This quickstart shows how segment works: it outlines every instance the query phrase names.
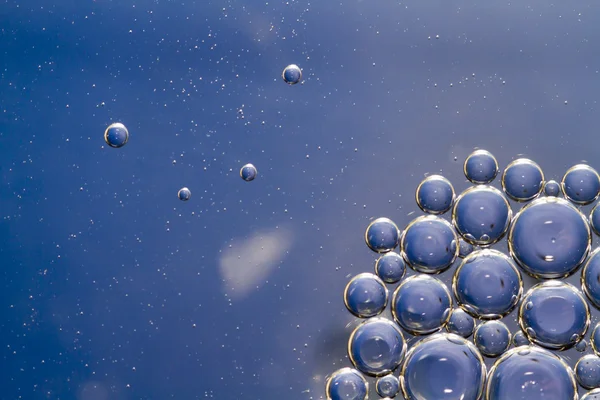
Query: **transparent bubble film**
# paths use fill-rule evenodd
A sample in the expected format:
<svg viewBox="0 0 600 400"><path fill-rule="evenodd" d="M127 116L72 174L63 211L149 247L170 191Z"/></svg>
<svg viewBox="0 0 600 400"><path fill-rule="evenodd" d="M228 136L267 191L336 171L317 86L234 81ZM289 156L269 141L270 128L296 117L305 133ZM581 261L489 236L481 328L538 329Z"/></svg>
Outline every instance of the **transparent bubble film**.
<svg viewBox="0 0 600 400"><path fill-rule="evenodd" d="M567 165L559 175L547 176L540 165L523 155L513 158L503 167L490 151L475 148L462 163L464 176L452 171L453 182L438 170L422 179L413 192L416 207L403 215L376 215L364 229L365 250L372 255L372 264L361 266L362 270L347 276L346 287L340 298L349 313L347 359L342 365L336 362L324 382L326 399L487 400L561 400L600 399L600 249L594 246L600 231L600 175L589 165L579 162Z"/></svg>

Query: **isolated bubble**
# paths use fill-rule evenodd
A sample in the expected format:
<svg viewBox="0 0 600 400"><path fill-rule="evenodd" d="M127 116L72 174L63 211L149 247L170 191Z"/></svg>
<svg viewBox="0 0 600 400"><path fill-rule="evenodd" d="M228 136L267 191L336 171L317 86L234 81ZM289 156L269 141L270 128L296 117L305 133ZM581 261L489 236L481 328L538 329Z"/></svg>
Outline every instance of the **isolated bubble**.
<svg viewBox="0 0 600 400"><path fill-rule="evenodd" d="M585 164L580 164L572 167L564 174L561 185L567 199L579 205L584 205L589 204L598 198L600 191L600 177L595 169Z"/></svg>
<svg viewBox="0 0 600 400"><path fill-rule="evenodd" d="M581 400L600 400L600 389L595 389L585 394L581 397Z"/></svg>
<svg viewBox="0 0 600 400"><path fill-rule="evenodd" d="M374 251L380 253L385 253L394 249L398 244L399 236L400 234L397 226L393 221L388 218L378 218L368 225L365 235L365 241L369 248Z"/></svg>
<svg viewBox="0 0 600 400"><path fill-rule="evenodd" d="M300 68L296 65L294 64L293 64L286 66L282 73L282 77L285 82L291 85L294 85L300 82L302 78L302 72Z"/></svg>
<svg viewBox="0 0 600 400"><path fill-rule="evenodd" d="M598 206L600 203L597 203L593 208L590 213L590 217L589 218L590 224L594 232L598 235L600 235L600 209Z"/></svg>
<svg viewBox="0 0 600 400"><path fill-rule="evenodd" d="M550 180L545 183L544 187L544 191L547 196L553 197L557 197L561 193L560 184L554 180Z"/></svg>
<svg viewBox="0 0 600 400"><path fill-rule="evenodd" d="M507 200L499 190L489 186L475 186L464 191L457 199L454 206L452 214L454 226L458 232L467 242L477 245L490 245L501 239L508 229L512 215L511 209Z"/></svg>
<svg viewBox="0 0 600 400"><path fill-rule="evenodd" d="M391 284L395 283L401 280L405 274L406 268L404 260L402 256L395 252L390 252L383 255L376 261L375 270L377 275L385 282Z"/></svg>
<svg viewBox="0 0 600 400"><path fill-rule="evenodd" d="M517 159L509 164L504 171L502 178L502 185L503 189L508 196L514 200L522 202L530 200L538 196L542 188L544 181L544 175L539 165L530 159Z"/></svg>
<svg viewBox="0 0 600 400"><path fill-rule="evenodd" d="M448 333L440 333L425 338L416 344L408 353L402 367L401 374L402 389L405 397L411 400L478 400L482 396L486 375L486 368L483 359L474 345L462 337Z"/></svg>
<svg viewBox="0 0 600 400"><path fill-rule="evenodd" d="M530 343L525 334L520 330L513 335L513 343L516 347L523 346L531 344Z"/></svg>
<svg viewBox="0 0 600 400"><path fill-rule="evenodd" d="M438 273L443 271L450 267L458 255L458 249L456 245L458 238L451 224L439 217L433 216L423 216L417 218L410 223L404 232L401 242L402 251L406 260L410 267L420 272L429 273Z"/></svg>
<svg viewBox="0 0 600 400"><path fill-rule="evenodd" d="M521 328L532 342L544 347L561 350L571 347L584 337L590 322L590 315L588 306L584 298L575 287L567 283L555 280L551 280L533 286L524 296L519 309L519 323Z"/></svg>
<svg viewBox="0 0 600 400"><path fill-rule="evenodd" d="M390 374L379 378L376 382L376 392L382 397L387 397L391 398L395 397L398 393L400 389L400 384L399 379L395 376Z"/></svg>
<svg viewBox="0 0 600 400"><path fill-rule="evenodd" d="M465 258L455 272L453 279L453 291L459 305L466 311L474 316L485 319L496 319L506 315L512 311L519 301L523 288L521 277L519 272L511 259L499 251L487 249L473 252Z"/></svg>
<svg viewBox="0 0 600 400"><path fill-rule="evenodd" d="M575 366L575 372L577 380L581 386L587 389L592 389L600 387L600 358L596 355L589 354L584 356L578 360Z"/></svg>
<svg viewBox="0 0 600 400"><path fill-rule="evenodd" d="M475 322L472 316L468 314L463 310L459 308L455 308L452 313L448 322L446 326L446 330L450 333L453 333L465 338L467 338L472 335L475 329Z"/></svg>
<svg viewBox="0 0 600 400"><path fill-rule="evenodd" d="M474 343L482 354L489 357L497 357L506 351L509 347L511 343L511 335L507 326L502 321L487 321L477 327L474 334Z"/></svg>
<svg viewBox="0 0 600 400"><path fill-rule="evenodd" d="M126 127L121 123L113 123L107 127L104 134L104 140L110 147L117 148L123 147L128 141L129 137L129 133Z"/></svg>
<svg viewBox="0 0 600 400"><path fill-rule="evenodd" d="M535 346L522 346L510 350L503 354L494 364L489 373L486 388L486 400L531 400L535 399L554 400L577 400L577 390L575 378L572 370L562 359L549 351Z"/></svg>
<svg viewBox="0 0 600 400"><path fill-rule="evenodd" d="M356 368L366 374L373 376L378 376L387 375L398 367L401 363L404 357L406 350L406 344L401 331L393 322L383 318L372 318L359 325L352 333L349 340L348 350L350 359Z"/></svg>
<svg viewBox="0 0 600 400"><path fill-rule="evenodd" d="M255 179L257 175L257 171L256 167L252 164L249 163L245 165L240 169L240 176L244 181L249 182L254 180Z"/></svg>
<svg viewBox="0 0 600 400"><path fill-rule="evenodd" d="M589 226L585 217L572 205L567 200L551 197L545 197L536 200L522 208L513 221L508 238L509 249L512 256L527 273L537 278L554 278L565 277L574 272L585 259L588 253L591 242L591 235Z"/></svg>
<svg viewBox="0 0 600 400"><path fill-rule="evenodd" d="M416 193L416 202L422 211L432 214L442 214L448 211L452 206L455 195L453 187L450 181L444 177L439 175L433 175L424 179L417 188Z"/></svg>
<svg viewBox="0 0 600 400"><path fill-rule="evenodd" d="M186 187L182 187L178 192L178 198L183 201L188 201L191 197L191 191Z"/></svg>
<svg viewBox="0 0 600 400"><path fill-rule="evenodd" d="M348 310L354 315L361 318L367 318L375 316L381 313L387 305L388 293L384 283L381 279L375 275L370 273L362 273L352 278L344 290L344 302Z"/></svg>
<svg viewBox="0 0 600 400"><path fill-rule="evenodd" d="M429 275L416 275L410 277L403 281L393 293L392 302L392 311L395 321L404 329L408 332L414 335L425 335L436 331L443 327L447 322L451 315L452 300L449 292L445 285L439 280Z"/></svg>
<svg viewBox="0 0 600 400"><path fill-rule="evenodd" d="M593 350L596 355L600 356L600 323L598 323L594 328L591 335L590 340L592 347Z"/></svg>
<svg viewBox="0 0 600 400"><path fill-rule="evenodd" d="M463 168L464 173L467 179L473 183L480 184L486 184L492 182L495 178L498 172L498 164L496 158L489 152L485 150L476 150L466 158Z"/></svg>
<svg viewBox="0 0 600 400"><path fill-rule="evenodd" d="M327 400L366 400L368 393L368 383L361 373L351 368L343 368L336 371L327 379L326 386L326 390Z"/></svg>
<svg viewBox="0 0 600 400"><path fill-rule="evenodd" d="M590 255L583 268L581 277L582 285L582 289L590 301L596 308L600 308L600 248L596 248Z"/></svg>

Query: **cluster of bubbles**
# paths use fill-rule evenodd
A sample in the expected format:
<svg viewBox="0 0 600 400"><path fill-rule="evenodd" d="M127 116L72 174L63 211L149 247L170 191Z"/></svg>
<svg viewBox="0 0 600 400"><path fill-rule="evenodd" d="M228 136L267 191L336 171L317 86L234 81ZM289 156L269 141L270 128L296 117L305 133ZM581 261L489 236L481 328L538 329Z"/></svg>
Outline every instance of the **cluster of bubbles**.
<svg viewBox="0 0 600 400"><path fill-rule="evenodd" d="M352 366L337 370L326 379L327 400L365 400L369 390L367 376L375 379L375 390L380 397L389 399L397 396L410 400L464 400L537 399L578 400L579 387L590 390L581 399L600 399L600 323L592 329L591 342L594 354L584 355L572 369L560 352L574 347L582 353L588 346L584 338L591 325L590 307L600 308L600 249L591 251L592 232L600 233L600 212L597 204L588 216L582 213L581 206L592 204L600 195L600 175L588 165L580 164L568 169L560 183L553 180L546 181L540 166L530 159L520 158L510 163L501 174L501 190L491 185L499 173L498 161L489 151L476 150L464 161L464 174L472 185L457 196L450 181L439 175L427 176L416 189L416 203L425 214L414 219L402 230L389 218L377 218L366 228L365 241L370 249L379 254L373 273L360 273L351 279L343 293L345 306L355 316L364 320L350 333L348 353ZM518 316L516 332L512 332L503 319L514 310ZM582 265L580 287L563 280L574 274ZM508 245L507 254L490 247L505 237ZM438 275L446 271L453 275L450 284L444 283ZM522 207L513 215L511 201ZM536 282L525 292L524 280ZM441 217L449 211L450 219Z"/></svg>

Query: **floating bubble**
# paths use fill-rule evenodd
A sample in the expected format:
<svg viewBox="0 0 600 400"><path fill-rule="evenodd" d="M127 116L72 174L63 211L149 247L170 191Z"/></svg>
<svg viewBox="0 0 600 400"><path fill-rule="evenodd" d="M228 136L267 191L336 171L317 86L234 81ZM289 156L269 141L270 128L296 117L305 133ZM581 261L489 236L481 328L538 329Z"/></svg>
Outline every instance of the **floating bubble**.
<svg viewBox="0 0 600 400"><path fill-rule="evenodd" d="M513 337L513 343L516 347L523 346L531 344L530 343L526 336L523 332L519 330L519 331L514 334Z"/></svg>
<svg viewBox="0 0 600 400"><path fill-rule="evenodd" d="M589 217L590 224L594 232L598 235L600 235L600 209L598 206L600 203L597 203L593 208L590 214L590 219Z"/></svg>
<svg viewBox="0 0 600 400"><path fill-rule="evenodd" d="M408 353L402 367L401 374L402 389L405 397L411 400L423 400L427 399L438 400L478 400L482 397L486 374L486 368L483 359L474 345L462 337L448 333L440 333L425 338L416 344Z"/></svg>
<svg viewBox="0 0 600 400"><path fill-rule="evenodd" d="M489 357L497 357L506 351L509 347L511 343L511 335L507 326L502 321L487 321L477 327L474 334L474 343L482 354Z"/></svg>
<svg viewBox="0 0 600 400"><path fill-rule="evenodd" d="M244 181L249 182L254 180L255 179L257 175L257 171L256 167L252 164L249 163L245 165L240 169L240 176Z"/></svg>
<svg viewBox="0 0 600 400"><path fill-rule="evenodd" d="M416 275L410 277L403 281L393 293L392 302L392 311L395 321L405 330L414 335L425 335L436 331L443 327L448 321L451 315L452 300L449 292L445 285L439 280L428 275Z"/></svg>
<svg viewBox="0 0 600 400"><path fill-rule="evenodd" d="M595 354L599 356L600 356L600 323L594 327L594 328L592 332L590 340L591 342L592 348Z"/></svg>
<svg viewBox="0 0 600 400"><path fill-rule="evenodd" d="M302 78L302 72L300 68L296 65L294 64L290 64L292 65L289 65L283 70L282 75L283 80L287 83L291 85L294 85L300 82Z"/></svg>
<svg viewBox="0 0 600 400"><path fill-rule="evenodd" d="M541 191L544 181L544 175L539 165L533 161L528 159L517 159L510 163L506 168L502 177L502 185L503 189L508 196L514 200L521 202L530 200L538 196Z"/></svg>
<svg viewBox="0 0 600 400"><path fill-rule="evenodd" d="M519 311L519 323L521 328L526 334L530 341L544 347L561 350L571 347L584 337L590 323L590 314L588 306L583 296L574 286L561 281L551 280L533 286L524 296Z"/></svg>
<svg viewBox="0 0 600 400"><path fill-rule="evenodd" d="M455 308L452 312L449 320L446 326L446 330L450 333L453 333L465 338L467 338L472 335L475 329L475 322L473 318L463 310L459 308Z"/></svg>
<svg viewBox="0 0 600 400"><path fill-rule="evenodd" d="M183 201L188 201L191 197L191 191L186 187L182 187L178 192L178 198Z"/></svg>
<svg viewBox="0 0 600 400"><path fill-rule="evenodd" d="M401 280L405 274L406 268L404 260L402 256L395 252L390 252L383 255L376 261L375 270L377 275L385 282L391 284L395 283Z"/></svg>
<svg viewBox="0 0 600 400"><path fill-rule="evenodd" d="M354 315L360 318L367 318L375 316L381 313L385 308L387 304L388 292L383 281L373 274L369 273L361 273L350 280L345 289L344 294L344 302L348 310Z"/></svg>
<svg viewBox="0 0 600 400"><path fill-rule="evenodd" d="M535 346L522 346L510 350L503 354L494 364L489 373L486 388L485 400L530 400L534 399L557 400L576 400L578 396L575 378L572 370L562 359L549 351Z"/></svg>
<svg viewBox="0 0 600 400"><path fill-rule="evenodd" d="M121 123L113 123L107 127L104 134L104 140L110 147L117 148L123 147L128 141L129 137L129 133L126 127Z"/></svg>
<svg viewBox="0 0 600 400"><path fill-rule="evenodd" d="M387 375L398 367L401 363L404 357L406 350L406 343L401 331L393 322L383 318L372 318L359 325L352 333L349 340L348 350L350 359L356 368L366 374L373 376L378 376Z"/></svg>
<svg viewBox="0 0 600 400"><path fill-rule="evenodd" d="M399 236L400 234L397 226L394 222L387 218L378 218L368 225L365 235L365 241L369 248L374 251L380 253L386 253L394 249L398 244Z"/></svg>
<svg viewBox="0 0 600 400"><path fill-rule="evenodd" d="M590 301L596 308L600 308L600 248L596 248L590 255L583 268L581 277L582 285L582 289Z"/></svg>
<svg viewBox="0 0 600 400"><path fill-rule="evenodd" d="M476 150L466 158L463 169L466 178L473 183L480 184L486 184L492 182L495 178L498 172L498 164L496 158L489 152L485 150Z"/></svg>
<svg viewBox="0 0 600 400"><path fill-rule="evenodd" d="M458 249L456 245L458 238L451 224L439 217L433 216L422 216L412 221L405 230L401 242L402 251L407 262L411 267L417 271L427 273L439 273L450 267L458 255Z"/></svg>
<svg viewBox="0 0 600 400"><path fill-rule="evenodd" d="M584 339L583 339L575 345L575 349L579 352L585 352L587 348L587 341Z"/></svg>
<svg viewBox="0 0 600 400"><path fill-rule="evenodd" d="M457 199L455 203L452 215L454 225L459 234L469 243L477 245L490 245L501 239L508 229L512 216L512 212L509 203L503 194L499 190L489 186L475 186L464 191Z"/></svg>
<svg viewBox="0 0 600 400"><path fill-rule="evenodd" d="M473 252L465 258L455 272L453 279L453 291L459 305L470 314L479 318L488 319L496 319L506 315L514 309L518 302L522 293L523 285L519 271L510 258L499 251L487 249Z"/></svg>
<svg viewBox="0 0 600 400"><path fill-rule="evenodd" d="M459 256L460 258L464 258L466 257L474 251L474 246L470 243L461 238L459 238Z"/></svg>
<svg viewBox="0 0 600 400"><path fill-rule="evenodd" d="M589 226L585 217L572 205L567 200L551 197L545 197L536 200L522 208L513 221L508 238L509 249L511 254L525 272L537 278L556 278L565 277L573 273L586 258L591 244L591 235Z"/></svg>
<svg viewBox="0 0 600 400"><path fill-rule="evenodd" d="M361 373L354 369L350 368L343 368L336 371L327 379L326 390L327 400L366 400L368 393L368 383Z"/></svg>
<svg viewBox="0 0 600 400"><path fill-rule="evenodd" d="M550 180L545 183L544 187L544 191L547 196L553 197L557 197L561 193L560 184L554 180Z"/></svg>
<svg viewBox="0 0 600 400"><path fill-rule="evenodd" d="M419 208L425 212L432 214L442 214L448 211L452 206L454 200L455 194L453 187L450 181L444 177L439 175L433 175L424 179L419 185L416 191L416 200Z"/></svg>
<svg viewBox="0 0 600 400"><path fill-rule="evenodd" d="M376 382L376 390L379 396L392 398L396 396L400 389L400 384L399 379L395 376L390 374L379 378Z"/></svg>
<svg viewBox="0 0 600 400"><path fill-rule="evenodd" d="M575 372L577 380L581 386L587 389L592 389L600 387L600 357L591 354L584 356L578 360L575 366Z"/></svg>
<svg viewBox="0 0 600 400"><path fill-rule="evenodd" d="M581 397L581 400L600 400L600 389L595 389L585 394Z"/></svg>
<svg viewBox="0 0 600 400"><path fill-rule="evenodd" d="M600 177L596 170L585 164L580 164L572 167L564 174L561 185L567 199L579 205L586 205L591 203L598 198L600 191Z"/></svg>

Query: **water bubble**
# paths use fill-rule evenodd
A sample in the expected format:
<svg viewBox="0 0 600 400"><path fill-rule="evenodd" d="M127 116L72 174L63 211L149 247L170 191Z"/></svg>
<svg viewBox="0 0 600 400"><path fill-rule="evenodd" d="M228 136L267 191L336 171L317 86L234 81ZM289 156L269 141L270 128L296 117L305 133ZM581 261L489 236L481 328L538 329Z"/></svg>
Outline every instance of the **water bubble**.
<svg viewBox="0 0 600 400"><path fill-rule="evenodd" d="M585 217L565 199L546 197L536 200L524 207L515 217L508 237L508 241L510 253L522 268L530 275L540 278L555 278L564 277L574 272L585 259L588 253L591 242L591 236L590 229Z"/></svg>
<svg viewBox="0 0 600 400"><path fill-rule="evenodd" d="M489 186L475 186L464 191L456 200L452 214L454 226L464 239L472 244L479 245L490 245L501 239L508 229L512 215L509 203L502 193L499 190Z"/></svg>
<svg viewBox="0 0 600 400"><path fill-rule="evenodd" d="M575 378L572 370L562 359L547 350L533 346L523 346L510 350L501 356L494 364L489 373L486 388L486 400L502 400L506 399L515 400L547 399L558 400L577 400L577 390Z"/></svg>
<svg viewBox="0 0 600 400"><path fill-rule="evenodd" d="M523 332L519 330L519 331L514 334L513 337L513 343L516 347L529 345L530 343L526 336Z"/></svg>
<svg viewBox="0 0 600 400"><path fill-rule="evenodd" d="M376 382L376 390L379 396L392 398L396 396L400 389L400 384L399 379L395 376L390 374L379 378Z"/></svg>
<svg viewBox="0 0 600 400"><path fill-rule="evenodd" d="M240 176L244 181L249 182L254 180L255 179L257 175L257 171L256 167L252 164L249 163L245 165L240 169Z"/></svg>
<svg viewBox="0 0 600 400"><path fill-rule="evenodd" d="M521 329L525 331L531 341L543 347L560 350L572 347L579 339L583 337L588 328L590 321L590 314L588 306L582 294L573 286L567 283L559 281L547 281L533 286L525 295L519 311L519 322ZM522 305L528 302L534 303L532 308L528 309ZM530 331L535 332L533 336Z"/></svg>
<svg viewBox="0 0 600 400"><path fill-rule="evenodd" d="M473 183L480 184L486 184L492 182L496 177L498 170L498 164L496 158L489 152L485 150L476 150L466 158L463 169L466 178Z"/></svg>
<svg viewBox="0 0 600 400"><path fill-rule="evenodd" d="M449 320L446 326L446 330L450 333L453 333L462 337L467 338L472 335L475 329L475 322L473 318L463 310L459 308L455 308L452 312Z"/></svg>
<svg viewBox="0 0 600 400"><path fill-rule="evenodd" d="M458 255L458 249L455 244L458 238L451 224L441 218L433 216L422 216L412 221L405 230L401 242L402 251L407 262L412 268L420 272L429 273L438 273L443 271L450 267Z"/></svg>
<svg viewBox="0 0 600 400"><path fill-rule="evenodd" d="M406 269L404 260L402 256L395 252L390 252L383 255L376 261L375 270L376 274L385 282L391 284L395 283L401 280L405 273Z"/></svg>
<svg viewBox="0 0 600 400"><path fill-rule="evenodd" d="M544 187L544 191L547 196L553 197L557 197L561 193L561 189L559 183L554 180L550 180L545 183Z"/></svg>
<svg viewBox="0 0 600 400"><path fill-rule="evenodd" d="M191 197L191 191L186 187L182 187L178 192L178 198L183 201L188 201Z"/></svg>
<svg viewBox="0 0 600 400"><path fill-rule="evenodd" d="M452 206L455 197L455 193L452 185L449 180L442 176L438 175L431 175L422 181L417 188L416 193L416 202L422 211L432 214L442 214L448 211Z"/></svg>
<svg viewBox="0 0 600 400"><path fill-rule="evenodd" d="M594 232L598 235L600 235L600 208L598 207L600 203L597 203L593 208L590 213L590 217L589 218L590 224Z"/></svg>
<svg viewBox="0 0 600 400"><path fill-rule="evenodd" d="M600 323L595 326L590 339L592 347L593 350L596 355L600 356Z"/></svg>
<svg viewBox="0 0 600 400"><path fill-rule="evenodd" d="M395 320L401 327L410 333L416 335L425 335L436 331L443 327L449 319L451 314L452 301L450 293L444 284L439 280L428 275L415 275L403 281L393 293L392 302L392 312Z"/></svg>
<svg viewBox="0 0 600 400"><path fill-rule="evenodd" d="M388 292L383 281L373 274L369 273L361 273L350 280L344 291L344 302L348 310L354 315L360 318L367 318L375 316L381 313L386 308L388 297Z"/></svg>
<svg viewBox="0 0 600 400"><path fill-rule="evenodd" d="M509 348L511 341L511 335L507 326L502 321L487 321L477 327L474 336L474 343L482 354L489 357L496 357L502 354Z"/></svg>
<svg viewBox="0 0 600 400"><path fill-rule="evenodd" d="M575 372L577 380L581 386L587 389L592 389L600 387L600 357L591 354L584 356L578 360L575 366Z"/></svg>
<svg viewBox="0 0 600 400"><path fill-rule="evenodd" d="M544 175L539 165L533 161L528 159L517 159L509 164L504 171L502 178L502 185L503 189L508 196L514 200L522 202L530 200L538 196L542 188L544 181Z"/></svg>
<svg viewBox="0 0 600 400"><path fill-rule="evenodd" d="M566 172L562 180L561 185L567 199L577 204L582 205L590 204L597 199L600 192L600 177L595 169L585 164L580 164L572 167Z"/></svg>
<svg viewBox="0 0 600 400"><path fill-rule="evenodd" d="M474 246L470 243L461 238L459 240L459 257L464 258L466 257L474 251Z"/></svg>
<svg viewBox="0 0 600 400"><path fill-rule="evenodd" d="M349 356L354 366L359 370L366 374L373 376L378 376L387 375L398 367L401 363L404 357L406 350L406 343L401 331L393 322L383 318L374 318L366 321L357 327L350 336L348 348Z"/></svg>
<svg viewBox="0 0 600 400"><path fill-rule="evenodd" d="M575 349L579 352L585 352L587 348L587 342L585 339L580 341L575 345Z"/></svg>
<svg viewBox="0 0 600 400"><path fill-rule="evenodd" d="M595 389L585 394L581 397L581 400L600 400L600 389Z"/></svg>
<svg viewBox="0 0 600 400"><path fill-rule="evenodd" d="M514 309L522 295L523 285L519 271L511 259L499 251L486 249L474 252L463 260L455 272L453 279L453 291L459 305L474 316L485 319L496 319L506 315Z"/></svg>
<svg viewBox="0 0 600 400"><path fill-rule="evenodd" d="M401 371L401 381L403 393L407 399L464 400L478 400L482 397L486 374L486 369L483 359L474 345L462 337L447 333L439 333L423 339L419 342L408 352Z"/></svg>
<svg viewBox="0 0 600 400"><path fill-rule="evenodd" d="M293 64L286 66L282 73L282 77L285 82L291 85L294 85L300 82L302 78L302 72L300 68L296 65L294 64Z"/></svg>
<svg viewBox="0 0 600 400"><path fill-rule="evenodd" d="M366 400L368 393L368 383L361 373L351 368L343 368L336 371L327 379L326 390L327 400Z"/></svg>
<svg viewBox="0 0 600 400"><path fill-rule="evenodd" d="M581 278L583 291L591 302L596 308L600 308L600 248L593 251L584 266Z"/></svg>
<svg viewBox="0 0 600 400"><path fill-rule="evenodd" d="M108 146L115 148L119 148L124 146L128 141L129 137L129 133L126 127L121 123L113 123L106 128L104 135L104 139Z"/></svg>
<svg viewBox="0 0 600 400"><path fill-rule="evenodd" d="M398 244L399 236L400 234L397 226L393 221L388 218L378 218L368 225L365 235L365 241L369 248L374 251L380 253L386 253L394 249Z"/></svg>

